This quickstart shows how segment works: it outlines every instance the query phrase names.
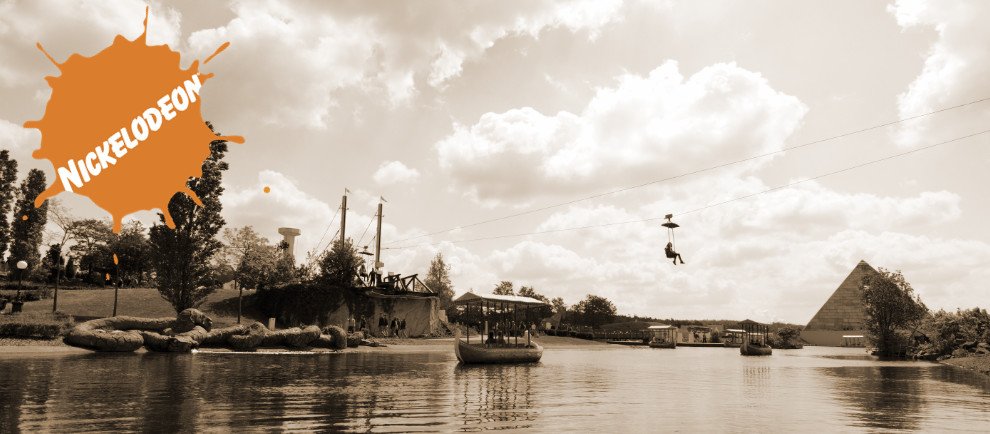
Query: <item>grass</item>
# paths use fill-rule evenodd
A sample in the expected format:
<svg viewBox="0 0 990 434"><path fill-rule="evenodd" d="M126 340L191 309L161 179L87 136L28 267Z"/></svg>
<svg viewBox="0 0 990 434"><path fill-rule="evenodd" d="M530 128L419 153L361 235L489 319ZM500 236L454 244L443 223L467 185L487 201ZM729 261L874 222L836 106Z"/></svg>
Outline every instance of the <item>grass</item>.
<svg viewBox="0 0 990 434"><path fill-rule="evenodd" d="M75 317L109 317L113 311L114 289L105 289L59 290L58 311ZM174 317L176 313L170 304L162 298L155 288L124 288L119 290L117 314L121 316L131 316L151 318ZM233 289L220 289L209 296L199 307L213 319L215 325L223 326L236 323L238 290ZM23 307L24 313L51 313L53 299L44 300L26 302Z"/></svg>

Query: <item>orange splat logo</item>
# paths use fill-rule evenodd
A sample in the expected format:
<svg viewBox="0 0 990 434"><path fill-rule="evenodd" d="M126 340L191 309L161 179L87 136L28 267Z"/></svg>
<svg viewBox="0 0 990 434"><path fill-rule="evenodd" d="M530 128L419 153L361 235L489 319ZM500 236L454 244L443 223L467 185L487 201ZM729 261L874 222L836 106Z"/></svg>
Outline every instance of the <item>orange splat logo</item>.
<svg viewBox="0 0 990 434"><path fill-rule="evenodd" d="M56 170L56 181L34 201L39 207L46 199L63 191L84 195L112 215L114 232L120 232L122 217L137 211L161 209L170 228L175 226L167 206L175 192L183 192L201 206L201 201L186 184L189 178L202 176L201 164L210 154L210 141L227 140L243 144L241 136L216 136L202 120L200 88L213 75L198 73L198 59L186 70L181 69L179 53L171 50L167 45L147 46L148 13L146 8L143 33L132 42L118 34L110 46L90 58L73 53L64 63L58 64L38 43L38 47L61 72L59 77L45 77L52 90L43 119L24 123L24 127L39 129L42 135L41 147L33 153L34 158L51 160ZM203 64L208 62L230 44L225 42Z"/></svg>

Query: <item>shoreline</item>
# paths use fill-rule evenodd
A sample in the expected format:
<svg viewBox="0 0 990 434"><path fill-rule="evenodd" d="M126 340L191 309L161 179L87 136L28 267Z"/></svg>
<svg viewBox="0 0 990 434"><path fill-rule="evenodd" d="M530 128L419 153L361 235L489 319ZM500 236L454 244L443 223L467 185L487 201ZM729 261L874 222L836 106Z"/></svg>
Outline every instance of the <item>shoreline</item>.
<svg viewBox="0 0 990 434"><path fill-rule="evenodd" d="M454 337L443 338L390 338L378 339L374 341L386 345L381 347L361 346L338 351L318 349L262 348L252 352L238 352L238 354L254 353L259 354L270 353L313 354L336 353L393 353L398 354L452 352ZM25 355L32 354L85 354L98 352L71 346L64 343L61 338L50 340L1 338L0 343L0 356L11 354ZM534 339L547 349L575 349L579 348L600 349L614 347L602 342L569 337L544 336ZM207 354L214 353L235 353L228 348L205 348L196 350L197 353ZM133 353L149 352L143 348Z"/></svg>
<svg viewBox="0 0 990 434"><path fill-rule="evenodd" d="M990 377L990 356L986 355L982 356L955 357L936 362L942 364L943 364Z"/></svg>

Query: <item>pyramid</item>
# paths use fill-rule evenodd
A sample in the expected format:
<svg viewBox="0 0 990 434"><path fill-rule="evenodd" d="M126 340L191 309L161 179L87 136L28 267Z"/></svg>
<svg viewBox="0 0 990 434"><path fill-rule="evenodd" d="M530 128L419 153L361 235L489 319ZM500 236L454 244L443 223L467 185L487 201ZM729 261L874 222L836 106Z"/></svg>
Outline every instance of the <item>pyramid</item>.
<svg viewBox="0 0 990 434"><path fill-rule="evenodd" d="M813 331L818 330L825 331L864 330L865 315L860 286L864 277L868 275L877 273L877 271L862 259L808 323L805 330Z"/></svg>

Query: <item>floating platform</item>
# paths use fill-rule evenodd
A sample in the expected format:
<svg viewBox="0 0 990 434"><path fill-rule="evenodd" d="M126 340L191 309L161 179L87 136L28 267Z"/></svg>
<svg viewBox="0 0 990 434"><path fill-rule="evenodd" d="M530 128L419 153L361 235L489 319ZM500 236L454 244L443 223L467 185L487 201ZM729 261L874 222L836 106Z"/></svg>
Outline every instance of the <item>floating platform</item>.
<svg viewBox="0 0 990 434"><path fill-rule="evenodd" d="M688 342L678 342L677 345L679 347L710 347L725 348L725 345L722 343L710 343Z"/></svg>

